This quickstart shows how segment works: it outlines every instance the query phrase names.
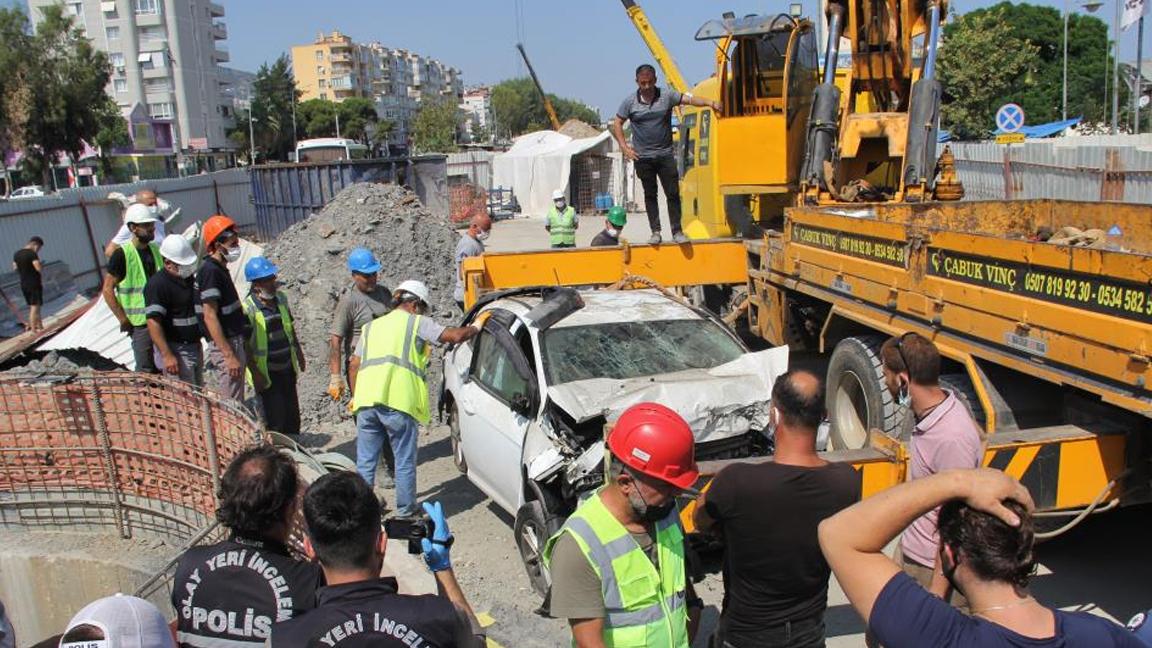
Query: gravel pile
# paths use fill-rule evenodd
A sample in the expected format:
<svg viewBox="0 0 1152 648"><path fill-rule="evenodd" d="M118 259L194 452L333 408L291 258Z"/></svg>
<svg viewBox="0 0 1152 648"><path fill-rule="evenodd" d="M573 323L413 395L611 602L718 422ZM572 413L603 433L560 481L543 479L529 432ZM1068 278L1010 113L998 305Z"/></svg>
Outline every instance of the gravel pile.
<svg viewBox="0 0 1152 648"><path fill-rule="evenodd" d="M407 278L424 280L433 295L429 315L446 326L458 320L459 313L451 296L456 274L452 260L458 236L446 222L427 213L413 192L395 185L359 183L349 186L321 211L282 233L275 241L265 247L265 255L280 267L279 279L292 307L298 336L304 348L307 366L298 384L303 432L330 432L348 417L346 403L335 404L326 393L329 377L327 360L329 331L337 302L342 292L353 289L346 263L348 252L359 245L371 249L382 264L379 282L391 289ZM434 408L440 381L440 361L437 354L430 362L428 381Z"/></svg>
<svg viewBox="0 0 1152 648"><path fill-rule="evenodd" d="M120 365L93 352L83 349L69 349L60 351L39 352L31 351L18 356L2 367L7 373L23 375L51 375L89 373L93 371L106 371L124 369Z"/></svg>

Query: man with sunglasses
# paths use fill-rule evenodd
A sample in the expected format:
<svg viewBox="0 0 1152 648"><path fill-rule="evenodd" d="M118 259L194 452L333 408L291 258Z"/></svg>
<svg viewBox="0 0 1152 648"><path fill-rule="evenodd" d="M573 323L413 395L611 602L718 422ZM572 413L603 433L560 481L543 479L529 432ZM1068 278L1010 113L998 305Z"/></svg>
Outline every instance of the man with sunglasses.
<svg viewBox="0 0 1152 648"><path fill-rule="evenodd" d="M419 514L416 493L417 439L419 426L430 421L429 401L426 374L431 345L466 342L477 334L480 328L470 326L445 328L427 315L431 293L423 282L408 279L397 286L393 296L393 311L364 325L355 353L349 364L350 385L353 393L352 408L356 415L357 433L357 472L373 488L378 460L385 442L390 445L395 458L396 517L413 517Z"/></svg>
<svg viewBox="0 0 1152 648"><path fill-rule="evenodd" d="M939 383L941 361L939 353L933 342L916 333L910 332L898 337L892 337L882 345L881 354L886 385L898 403L909 410L915 421L910 440L909 480L919 479L952 469L970 469L979 467L983 453L981 433L968 410L955 394L941 387ZM934 509L914 521L902 534L895 559L910 576L931 592L950 601L956 607L965 608L967 604L962 595L950 589L936 558L939 541L937 526L938 509Z"/></svg>

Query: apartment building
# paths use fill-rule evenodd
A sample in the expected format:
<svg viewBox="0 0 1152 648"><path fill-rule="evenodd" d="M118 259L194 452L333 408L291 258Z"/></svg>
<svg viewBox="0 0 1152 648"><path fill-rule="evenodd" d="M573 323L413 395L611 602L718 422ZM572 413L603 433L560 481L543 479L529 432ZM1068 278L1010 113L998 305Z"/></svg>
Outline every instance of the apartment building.
<svg viewBox="0 0 1152 648"><path fill-rule="evenodd" d="M466 116L465 130L468 141L473 141L472 132L477 131L486 131L491 138L493 119L491 101L491 89L485 85L465 90L460 107Z"/></svg>
<svg viewBox="0 0 1152 648"><path fill-rule="evenodd" d="M134 145L113 153L133 158L134 174L144 178L173 175L178 164L186 164L186 171L230 165L233 147L224 130L231 125L232 99L224 95L219 64L229 60L223 5L207 0L65 0L64 6L95 46L108 54L114 71L107 92L119 104L128 122ZM30 19L40 21L43 7L58 4L61 0L28 0Z"/></svg>

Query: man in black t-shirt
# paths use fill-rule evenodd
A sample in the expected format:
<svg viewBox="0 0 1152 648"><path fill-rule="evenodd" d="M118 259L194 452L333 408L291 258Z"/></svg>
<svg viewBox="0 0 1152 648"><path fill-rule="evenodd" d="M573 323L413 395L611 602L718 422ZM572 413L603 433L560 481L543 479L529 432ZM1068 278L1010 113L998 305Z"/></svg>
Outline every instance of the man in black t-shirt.
<svg viewBox="0 0 1152 648"><path fill-rule="evenodd" d="M147 324L154 347L157 367L167 374L178 375L181 380L197 386L203 385L203 355L198 317L199 303L194 284L194 276L197 265L197 255L185 238L177 233L164 238L160 246L164 268L149 279L144 288Z"/></svg>
<svg viewBox="0 0 1152 648"><path fill-rule="evenodd" d="M315 607L315 593L324 583L322 570L318 564L294 559L286 546L298 508L298 477L294 461L271 446L258 446L241 452L232 461L221 480L217 520L232 533L228 540L209 546L194 547L181 556L175 573L171 598L177 617L177 640L181 648L264 646L274 624L290 620Z"/></svg>
<svg viewBox="0 0 1152 648"><path fill-rule="evenodd" d="M125 212L125 221L133 237L115 250L109 260L102 287L103 299L119 323L121 332L130 336L136 372L156 373L152 342L146 323L146 316L143 292L146 282L163 264L158 246L153 243L158 217L144 205L133 204Z"/></svg>
<svg viewBox="0 0 1152 648"><path fill-rule="evenodd" d="M240 259L241 252L239 238L235 230L235 224L228 216L214 215L206 221L202 229L202 236L207 252L197 276L197 285L202 309L201 318L202 330L209 343L207 359L210 370L214 373L220 395L242 404L245 394L245 368L248 363L246 344L250 329L249 321L242 309L242 305L227 265Z"/></svg>
<svg viewBox="0 0 1152 648"><path fill-rule="evenodd" d="M735 464L720 470L698 502L694 520L699 531L718 534L723 540L725 597L715 645L726 648L811 648L825 646L824 618L830 569L821 552L816 531L821 521L859 500L861 487L860 476L849 463L828 463L816 453L817 430L824 417L824 388L819 378L807 371L791 371L779 377L773 388L769 426L774 429L776 451L772 462Z"/></svg>
<svg viewBox="0 0 1152 648"><path fill-rule="evenodd" d="M34 332L42 330L41 309L43 303L42 280L42 265L38 254L44 243L40 236L33 236L26 245L14 253L12 266L19 276L21 290L25 301L29 308L29 314L27 329Z"/></svg>

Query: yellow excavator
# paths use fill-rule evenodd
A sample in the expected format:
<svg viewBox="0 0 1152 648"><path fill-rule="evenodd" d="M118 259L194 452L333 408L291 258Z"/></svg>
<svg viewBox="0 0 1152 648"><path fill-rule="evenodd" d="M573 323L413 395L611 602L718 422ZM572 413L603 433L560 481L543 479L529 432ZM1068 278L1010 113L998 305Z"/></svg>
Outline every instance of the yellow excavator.
<svg viewBox="0 0 1152 648"><path fill-rule="evenodd" d="M694 239L759 235L761 226L781 223L785 207L802 204L924 199L930 195L936 165L935 148L940 88L934 77L936 49L945 8L943 1L833 0L827 4L828 41L822 71L814 22L792 14L737 16L728 13L701 26L695 40L715 42L715 72L689 89L674 61L639 5L632 0L621 1L673 89L722 102L722 114L707 108L685 107L680 123L678 148L682 166L681 188L685 232ZM842 41L851 55L852 66L838 66Z"/></svg>

